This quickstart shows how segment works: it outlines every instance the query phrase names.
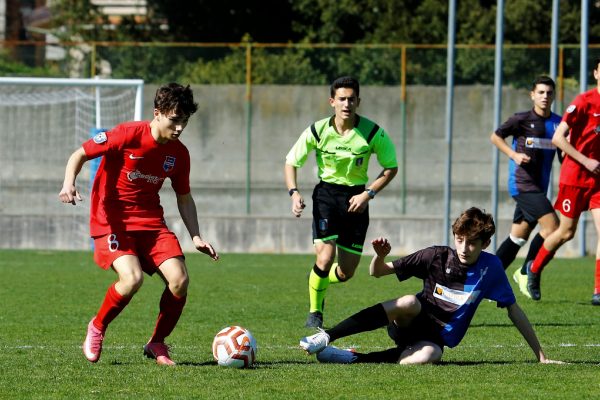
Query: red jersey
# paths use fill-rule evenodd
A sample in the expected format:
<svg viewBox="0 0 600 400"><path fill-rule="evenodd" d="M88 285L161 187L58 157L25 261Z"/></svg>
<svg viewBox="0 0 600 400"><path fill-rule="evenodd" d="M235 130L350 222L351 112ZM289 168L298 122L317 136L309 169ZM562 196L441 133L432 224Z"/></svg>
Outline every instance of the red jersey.
<svg viewBox="0 0 600 400"><path fill-rule="evenodd" d="M189 174L190 170L190 157L187 148L180 141L170 141L160 145L152 136L149 121L123 123L108 132L100 133L84 143L83 148L89 160L104 155L93 183L91 199L90 231L92 238L121 231L159 230L166 227L163 215L163 210L160 204L159 191L164 181L168 177L175 192L179 194L186 194L190 192Z"/></svg>
<svg viewBox="0 0 600 400"><path fill-rule="evenodd" d="M597 88L595 88L577 96L565 111L562 120L570 126L569 143L581 153L587 157L600 161L600 95ZM568 185L583 187L600 187L600 181L582 165L567 155L564 160L561 168L560 183Z"/></svg>

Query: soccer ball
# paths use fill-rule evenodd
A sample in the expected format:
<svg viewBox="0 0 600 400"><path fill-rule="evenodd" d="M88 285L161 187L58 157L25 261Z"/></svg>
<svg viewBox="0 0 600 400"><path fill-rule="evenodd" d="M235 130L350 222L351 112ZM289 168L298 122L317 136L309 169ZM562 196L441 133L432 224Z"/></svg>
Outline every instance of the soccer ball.
<svg viewBox="0 0 600 400"><path fill-rule="evenodd" d="M212 347L213 355L219 366L223 366L237 368L246 368L251 366L256 360L257 347L256 340L248 330L238 326L231 326L223 329L217 333L213 341Z"/></svg>

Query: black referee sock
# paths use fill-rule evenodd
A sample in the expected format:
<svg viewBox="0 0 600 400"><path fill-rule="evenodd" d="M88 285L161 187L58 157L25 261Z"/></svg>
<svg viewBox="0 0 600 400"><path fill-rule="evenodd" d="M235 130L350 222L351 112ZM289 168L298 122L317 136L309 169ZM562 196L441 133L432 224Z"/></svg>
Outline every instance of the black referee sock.
<svg viewBox="0 0 600 400"><path fill-rule="evenodd" d="M326 330L326 332L330 337L331 342L337 339L359 333L374 330L388 325L389 321L385 310L382 304L379 303L375 305L362 310L346 319L330 329Z"/></svg>
<svg viewBox="0 0 600 400"><path fill-rule="evenodd" d="M392 348L382 351L367 353L355 353L357 359L352 363L398 363L400 357L403 349L396 347L397 348Z"/></svg>
<svg viewBox="0 0 600 400"><path fill-rule="evenodd" d="M496 254L500 259L505 270L509 267L516 257L521 247L515 243L511 239L509 235L496 251Z"/></svg>
<svg viewBox="0 0 600 400"><path fill-rule="evenodd" d="M527 263L534 260L538 252L542 246L544 242L544 238L538 233L532 240L525 260L523 265L521 269L521 274L527 274L526 267Z"/></svg>

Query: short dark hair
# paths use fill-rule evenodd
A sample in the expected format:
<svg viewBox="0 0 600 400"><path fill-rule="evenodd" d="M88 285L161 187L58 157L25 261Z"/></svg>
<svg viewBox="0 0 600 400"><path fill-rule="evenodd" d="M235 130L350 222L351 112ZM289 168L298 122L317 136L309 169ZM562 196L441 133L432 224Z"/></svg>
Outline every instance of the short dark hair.
<svg viewBox="0 0 600 400"><path fill-rule="evenodd" d="M460 235L472 240L481 239L483 243L488 242L495 232L495 226L493 218L491 214L486 213L482 210L476 207L471 207L463 212L455 221L452 226L453 235Z"/></svg>
<svg viewBox="0 0 600 400"><path fill-rule="evenodd" d="M537 85L540 84L551 86L555 91L556 87L555 82L551 77L544 75L540 75L533 81L531 90L534 91Z"/></svg>
<svg viewBox="0 0 600 400"><path fill-rule="evenodd" d="M185 86L175 83L169 83L158 88L155 95L154 102L154 108L162 113L166 113L172 111L176 112L180 116L189 116L196 112L198 107L198 104L194 102L193 93L189 85Z"/></svg>
<svg viewBox="0 0 600 400"><path fill-rule="evenodd" d="M330 90L330 97L334 99L337 89L342 88L349 88L353 89L357 97L359 97L359 83L357 79L353 77L349 76L343 76L335 79L331 85Z"/></svg>
<svg viewBox="0 0 600 400"><path fill-rule="evenodd" d="M595 60L595 64L594 64L592 69L594 70L598 69L598 65L600 64L600 57L596 57Z"/></svg>

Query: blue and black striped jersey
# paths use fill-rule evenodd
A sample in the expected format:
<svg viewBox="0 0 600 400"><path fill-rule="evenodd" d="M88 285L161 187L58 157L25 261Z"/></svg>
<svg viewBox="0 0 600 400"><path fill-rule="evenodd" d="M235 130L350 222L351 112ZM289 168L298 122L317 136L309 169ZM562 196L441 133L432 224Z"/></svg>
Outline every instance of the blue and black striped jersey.
<svg viewBox="0 0 600 400"><path fill-rule="evenodd" d="M474 265L466 265L461 263L455 250L447 246L432 246L392 262L398 279L402 281L412 277L423 279L423 289L417 296L421 302L424 310L431 319L440 326L440 333L447 347L453 347L459 344L467 330L478 306L483 299L489 299L497 302L498 307L507 307L517 302L499 258L487 252L482 252Z"/></svg>
<svg viewBox="0 0 600 400"><path fill-rule="evenodd" d="M516 113L500 126L494 133L505 139L509 136L513 136L512 147L514 151L527 154L531 160L527 163L518 166L511 158L509 162L508 190L511 197L526 192L547 192L552 164L556 150L551 141L553 135L561 120L560 116L553 113L547 118L538 115L532 110Z"/></svg>

